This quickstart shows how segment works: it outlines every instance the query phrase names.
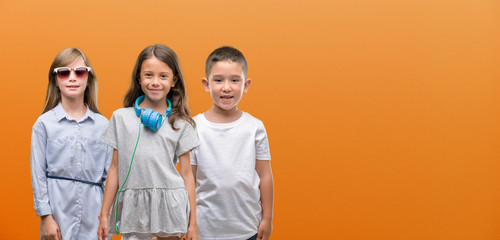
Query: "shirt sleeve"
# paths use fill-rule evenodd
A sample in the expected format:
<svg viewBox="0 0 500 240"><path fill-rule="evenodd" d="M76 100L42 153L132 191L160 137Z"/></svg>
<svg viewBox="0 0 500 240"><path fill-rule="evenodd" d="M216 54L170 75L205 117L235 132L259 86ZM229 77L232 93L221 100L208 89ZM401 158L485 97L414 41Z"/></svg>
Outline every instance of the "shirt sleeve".
<svg viewBox="0 0 500 240"><path fill-rule="evenodd" d="M46 148L47 142L47 134L44 126L41 122L37 121L34 125L32 130L31 143L31 150L30 159L31 173L32 187L34 199L34 206L37 216L42 216L52 214L49 200L47 182L46 174L47 172L47 161L45 155Z"/></svg>
<svg viewBox="0 0 500 240"><path fill-rule="evenodd" d="M258 128L256 134L255 146L256 150L256 159L259 160L271 160L270 152L267 134L266 130L263 124L261 124Z"/></svg>
<svg viewBox="0 0 500 240"><path fill-rule="evenodd" d="M191 150L200 144L199 143L199 142L196 132L192 126L192 125L186 122L184 127L180 130L182 131L176 148L175 153L177 157Z"/></svg>

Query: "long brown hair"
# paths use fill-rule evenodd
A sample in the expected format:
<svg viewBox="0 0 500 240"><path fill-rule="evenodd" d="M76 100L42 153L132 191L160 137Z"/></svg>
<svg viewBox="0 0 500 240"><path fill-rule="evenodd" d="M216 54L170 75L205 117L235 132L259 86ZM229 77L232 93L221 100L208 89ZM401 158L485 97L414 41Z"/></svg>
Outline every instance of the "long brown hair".
<svg viewBox="0 0 500 240"><path fill-rule="evenodd" d="M172 102L172 110L168 121L174 130L179 130L173 126L176 119L182 119L190 123L194 127L195 123L190 116L190 111L187 105L187 99L184 78L181 69L180 63L176 54L173 50L166 46L160 44L156 44L147 47L140 53L138 57L132 73L130 86L123 100L124 107L132 107L138 97L144 95L144 93L140 85L140 75L142 64L145 60L155 57L169 66L172 70L176 83L174 87L172 87L166 97Z"/></svg>
<svg viewBox="0 0 500 240"><path fill-rule="evenodd" d="M84 62L87 67L91 67L91 71L89 72L87 82L87 86L84 93L84 102L93 112L100 113L98 107L97 90L98 92L97 79L94 70L85 54L81 50L77 48L67 48L60 51L53 61L50 67L49 72L49 78L44 109L43 108L42 114L50 110L56 106L61 100L61 94L60 90L57 86L56 81L57 81L55 72L54 74L54 69L58 67L64 67L70 64L79 58L82 58Z"/></svg>

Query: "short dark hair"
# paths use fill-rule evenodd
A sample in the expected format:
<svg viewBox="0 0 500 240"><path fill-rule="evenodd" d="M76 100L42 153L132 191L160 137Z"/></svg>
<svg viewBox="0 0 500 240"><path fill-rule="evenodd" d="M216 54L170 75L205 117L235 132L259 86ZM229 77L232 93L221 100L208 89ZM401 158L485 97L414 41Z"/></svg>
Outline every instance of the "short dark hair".
<svg viewBox="0 0 500 240"><path fill-rule="evenodd" d="M237 49L233 47L229 46L222 46L222 47L215 49L208 57L206 61L206 66L205 71L207 79L214 64L220 61L229 61L239 63L242 67L245 78L246 78L248 70L247 69L247 62L245 58L241 52Z"/></svg>

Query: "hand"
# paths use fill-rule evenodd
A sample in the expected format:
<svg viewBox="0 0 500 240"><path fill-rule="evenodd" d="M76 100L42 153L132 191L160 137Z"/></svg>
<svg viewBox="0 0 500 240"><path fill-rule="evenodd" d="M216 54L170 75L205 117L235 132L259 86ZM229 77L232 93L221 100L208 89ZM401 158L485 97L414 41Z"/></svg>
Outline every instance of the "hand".
<svg viewBox="0 0 500 240"><path fill-rule="evenodd" d="M187 231L186 238L188 240L198 240L198 238L197 227L195 226L189 226Z"/></svg>
<svg viewBox="0 0 500 240"><path fill-rule="evenodd" d="M99 224L97 233L98 237L99 240L107 240L108 238L108 231L109 215L105 214L99 214L98 219L99 217Z"/></svg>
<svg viewBox="0 0 500 240"><path fill-rule="evenodd" d="M270 220L262 220L258 228L257 239L260 240L268 240L270 237L272 230L272 224Z"/></svg>
<svg viewBox="0 0 500 240"><path fill-rule="evenodd" d="M62 240L60 229L56 221L53 219L52 215L46 215L41 217L42 225L42 235L44 240Z"/></svg>

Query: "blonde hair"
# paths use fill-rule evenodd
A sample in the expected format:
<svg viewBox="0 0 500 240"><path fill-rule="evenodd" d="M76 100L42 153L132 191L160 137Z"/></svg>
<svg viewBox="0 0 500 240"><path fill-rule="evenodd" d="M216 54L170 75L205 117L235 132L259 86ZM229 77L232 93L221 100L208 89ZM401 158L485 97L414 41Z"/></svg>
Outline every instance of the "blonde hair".
<svg viewBox="0 0 500 240"><path fill-rule="evenodd" d="M97 90L98 92L97 79L94 70L85 54L81 50L77 48L67 48L60 51L53 61L50 67L49 72L49 79L46 96L45 105L43 109L42 114L50 110L59 104L61 100L61 95L60 90L57 86L56 81L57 83L56 75L53 70L58 67L64 67L70 64L76 60L76 59L81 58L84 62L87 67L91 67L91 71L89 72L87 82L87 86L84 93L84 102L93 112L100 113L98 107Z"/></svg>
<svg viewBox="0 0 500 240"><path fill-rule="evenodd" d="M138 57L132 73L130 86L124 98L124 107L132 107L138 97L144 95L144 93L140 85L140 72L142 67L142 63L147 59L155 57L169 66L172 70L176 83L174 87L172 87L167 95L167 99L171 100L172 106L171 116L168 118L168 122L174 130L179 130L173 126L176 119L182 119L189 122L194 128L195 124L194 120L190 117L190 111L187 105L187 99L184 78L181 69L179 60L175 52L167 46L158 44L147 47L140 53Z"/></svg>

